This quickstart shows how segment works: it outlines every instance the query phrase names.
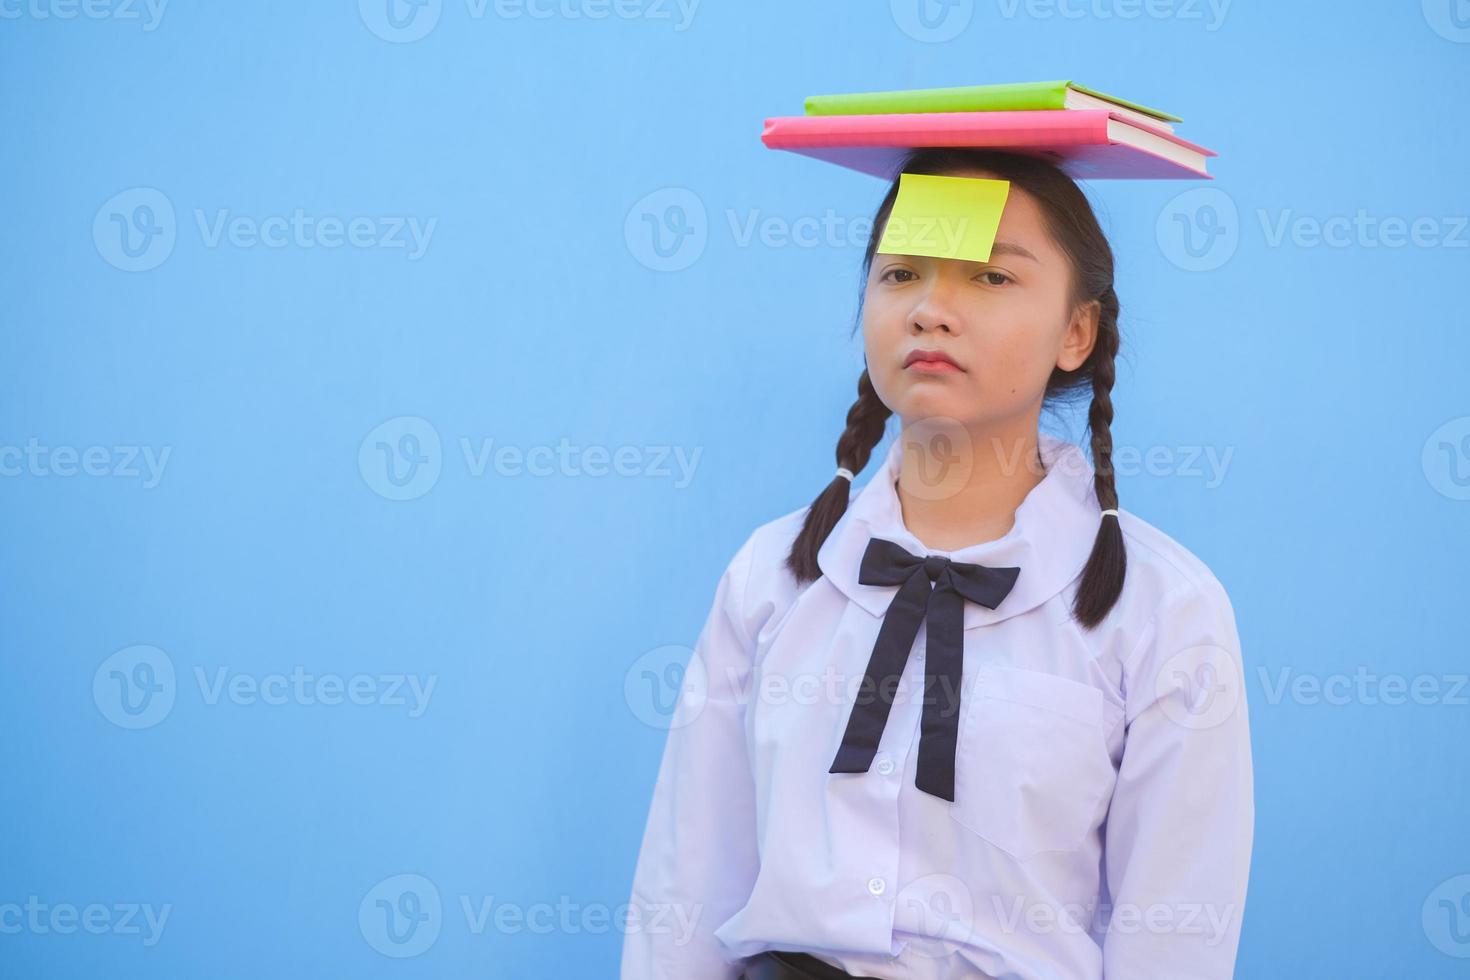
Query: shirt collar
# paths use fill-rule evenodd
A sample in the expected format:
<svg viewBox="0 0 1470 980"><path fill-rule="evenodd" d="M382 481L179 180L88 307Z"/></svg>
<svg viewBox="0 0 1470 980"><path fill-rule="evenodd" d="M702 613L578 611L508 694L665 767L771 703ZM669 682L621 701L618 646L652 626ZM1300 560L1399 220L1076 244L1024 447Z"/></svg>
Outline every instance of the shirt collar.
<svg viewBox="0 0 1470 980"><path fill-rule="evenodd" d="M1081 572L1090 553L1101 517L1093 485L1093 468L1077 445L1038 431L1038 446L1046 473L1017 508L1013 527L1003 537L950 552L927 548L905 527L895 484L901 470L904 437L896 436L880 471L860 490L817 553L818 565L825 576L851 600L876 617L882 617L899 586L862 585L858 580L861 559L872 537L888 538L916 555L941 555L955 561L993 566L1013 566L1022 569L1012 590L994 611L970 602L964 604L964 629L994 623L1037 607L1062 590Z"/></svg>

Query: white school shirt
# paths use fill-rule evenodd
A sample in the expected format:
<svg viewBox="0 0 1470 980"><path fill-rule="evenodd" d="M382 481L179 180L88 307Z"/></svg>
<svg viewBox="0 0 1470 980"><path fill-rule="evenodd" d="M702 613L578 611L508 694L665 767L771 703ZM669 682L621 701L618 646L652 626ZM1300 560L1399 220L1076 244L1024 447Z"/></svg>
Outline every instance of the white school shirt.
<svg viewBox="0 0 1470 980"><path fill-rule="evenodd" d="M1168 536L1126 511L1120 515L1128 561L1119 603L1093 632L1070 620L1070 608L1101 519L1089 463L1076 445L1039 433L1045 475L1017 509L1013 528L999 539L950 552L927 549L905 528L895 487L903 455L901 436L818 551L821 577L800 587L783 564L806 508L756 528L726 568L693 654L669 729L634 876L621 965L622 980L736 980L740 960L766 949L805 951L854 975L897 980L1150 980L1212 980L1233 975L1253 838L1252 764L1238 635L1228 595L1205 565ZM914 553L1021 570L1011 593L993 610L965 601L963 671L953 804L915 788L926 630L920 627L869 772L829 773L886 609L899 587L859 584L860 557L875 535Z"/></svg>

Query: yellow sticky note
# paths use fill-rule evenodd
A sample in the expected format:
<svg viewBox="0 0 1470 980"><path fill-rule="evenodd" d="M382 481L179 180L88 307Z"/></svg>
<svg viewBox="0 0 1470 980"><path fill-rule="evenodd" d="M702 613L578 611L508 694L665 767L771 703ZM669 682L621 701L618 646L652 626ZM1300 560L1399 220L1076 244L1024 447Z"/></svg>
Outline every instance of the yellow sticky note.
<svg viewBox="0 0 1470 980"><path fill-rule="evenodd" d="M978 261L989 261L1002 211L1008 195L1009 180L902 173L898 192L877 251L881 252Z"/></svg>

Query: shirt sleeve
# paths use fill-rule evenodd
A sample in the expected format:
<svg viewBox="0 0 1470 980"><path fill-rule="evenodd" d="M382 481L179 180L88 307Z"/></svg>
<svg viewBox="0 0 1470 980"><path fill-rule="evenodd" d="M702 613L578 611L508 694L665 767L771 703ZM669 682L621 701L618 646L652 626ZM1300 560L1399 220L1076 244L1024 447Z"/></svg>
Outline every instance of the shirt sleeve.
<svg viewBox="0 0 1470 980"><path fill-rule="evenodd" d="M736 980L742 969L712 933L748 901L758 869L754 788L745 737L745 705L752 668L752 624L747 622L740 607L751 567L752 541L748 539L724 572L689 663L668 732L635 871L621 964L621 980Z"/></svg>
<svg viewBox="0 0 1470 980"><path fill-rule="evenodd" d="M1233 974L1247 889L1254 825L1253 774L1243 667L1233 610L1224 589L1215 580L1192 583L1164 599L1124 668L1126 730L1122 760L1105 827L1105 873L1112 906L1104 909L1103 960L1106 980L1228 980Z"/></svg>

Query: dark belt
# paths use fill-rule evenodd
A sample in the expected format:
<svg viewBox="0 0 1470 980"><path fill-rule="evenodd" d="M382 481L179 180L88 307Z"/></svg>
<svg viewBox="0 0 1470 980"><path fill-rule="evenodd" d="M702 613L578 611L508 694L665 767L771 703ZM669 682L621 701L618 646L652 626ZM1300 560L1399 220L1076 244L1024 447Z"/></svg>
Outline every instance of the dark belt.
<svg viewBox="0 0 1470 980"><path fill-rule="evenodd" d="M855 976L805 953L782 951L766 951L744 961L744 972L739 980L839 980ZM856 980L879 980L879 978L869 978L857 977Z"/></svg>

